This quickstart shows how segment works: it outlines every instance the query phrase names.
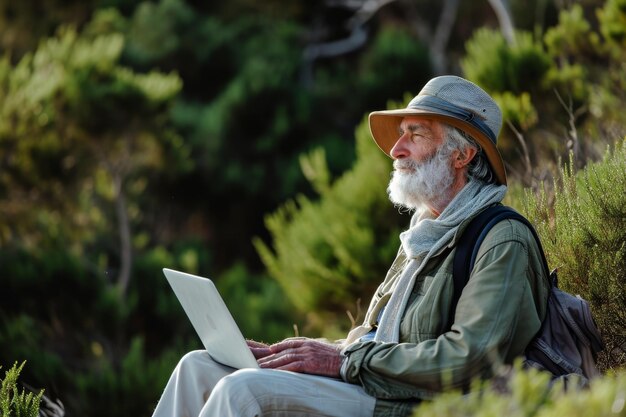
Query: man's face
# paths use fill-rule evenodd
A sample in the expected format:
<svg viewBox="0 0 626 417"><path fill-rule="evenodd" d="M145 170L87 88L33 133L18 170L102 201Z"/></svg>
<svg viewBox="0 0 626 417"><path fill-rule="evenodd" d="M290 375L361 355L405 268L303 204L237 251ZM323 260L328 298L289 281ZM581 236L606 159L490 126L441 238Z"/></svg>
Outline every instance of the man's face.
<svg viewBox="0 0 626 417"><path fill-rule="evenodd" d="M429 159L437 150L445 140L444 129L442 124L436 121L427 120L415 117L404 117L399 128L399 137L395 144L390 151L390 155L397 160L409 158L414 160L419 163Z"/></svg>
<svg viewBox="0 0 626 417"><path fill-rule="evenodd" d="M441 123L413 117L407 117L402 120L398 139L390 153L394 160L394 169L388 189L389 197L394 204L413 210L426 206L430 207L437 206L440 201L448 197L448 191L454 181L454 171L452 165L453 152L444 145L446 140L445 129Z"/></svg>

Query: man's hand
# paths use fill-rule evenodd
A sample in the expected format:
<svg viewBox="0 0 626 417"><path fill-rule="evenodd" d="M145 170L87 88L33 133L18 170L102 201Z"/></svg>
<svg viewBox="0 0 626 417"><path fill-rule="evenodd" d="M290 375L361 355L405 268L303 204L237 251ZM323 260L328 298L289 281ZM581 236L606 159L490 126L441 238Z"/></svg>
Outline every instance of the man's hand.
<svg viewBox="0 0 626 417"><path fill-rule="evenodd" d="M261 368L269 368L338 378L340 375L340 370L342 359L340 353L340 346L315 340L303 338L295 338L285 340L268 347L270 354L261 357L258 361Z"/></svg>
<svg viewBox="0 0 626 417"><path fill-rule="evenodd" d="M254 357L258 360L267 356L271 354L270 347L269 345L251 340L246 340L247 344L251 351Z"/></svg>

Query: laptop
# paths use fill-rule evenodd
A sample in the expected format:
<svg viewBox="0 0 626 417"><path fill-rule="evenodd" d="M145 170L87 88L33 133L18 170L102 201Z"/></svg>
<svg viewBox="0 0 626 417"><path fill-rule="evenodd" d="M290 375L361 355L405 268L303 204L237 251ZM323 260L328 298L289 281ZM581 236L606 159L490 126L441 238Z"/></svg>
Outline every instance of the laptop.
<svg viewBox="0 0 626 417"><path fill-rule="evenodd" d="M237 369L248 368L260 368L239 329L212 281L205 278L165 268L163 272L178 299L207 351L214 360L220 363Z"/></svg>

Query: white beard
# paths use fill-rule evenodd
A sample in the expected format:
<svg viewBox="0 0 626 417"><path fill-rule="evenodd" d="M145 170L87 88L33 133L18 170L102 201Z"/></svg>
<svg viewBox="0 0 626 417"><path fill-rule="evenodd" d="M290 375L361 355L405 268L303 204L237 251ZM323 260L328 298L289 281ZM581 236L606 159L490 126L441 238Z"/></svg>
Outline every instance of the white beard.
<svg viewBox="0 0 626 417"><path fill-rule="evenodd" d="M447 199L454 180L454 175L450 160L450 152L445 145L425 161L419 163L409 158L395 160L393 165L395 169L392 173L392 177L387 190L390 199L396 206L410 210L423 210L427 205L436 206ZM402 171L398 169L407 169L410 171Z"/></svg>

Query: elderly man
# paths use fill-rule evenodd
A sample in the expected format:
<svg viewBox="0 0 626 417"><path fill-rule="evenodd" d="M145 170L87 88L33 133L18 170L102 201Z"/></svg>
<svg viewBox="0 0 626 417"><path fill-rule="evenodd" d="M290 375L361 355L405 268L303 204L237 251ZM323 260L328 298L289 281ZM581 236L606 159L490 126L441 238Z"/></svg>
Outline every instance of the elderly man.
<svg viewBox="0 0 626 417"><path fill-rule="evenodd" d="M335 344L304 338L289 339L270 346L250 341L249 345L261 368L237 370L215 363L205 351L192 352L182 359L175 370L154 413L156 417L295 416L406 416L417 403L445 389L463 387L473 378L488 378L503 364L511 363L524 349L539 329L546 310L548 282L543 269L539 249L528 227L516 221L503 220L491 229L482 243L470 279L454 309L453 304L452 262L456 245L469 221L486 208L502 201L506 191L506 173L495 143L501 126L501 112L491 97L472 82L453 76L442 76L430 80L405 109L374 112L369 118L371 132L378 146L394 160L394 169L388 191L391 201L397 205L415 211L409 229L400 234L401 245L397 256L371 302L363 324L350 332L346 339Z"/></svg>

